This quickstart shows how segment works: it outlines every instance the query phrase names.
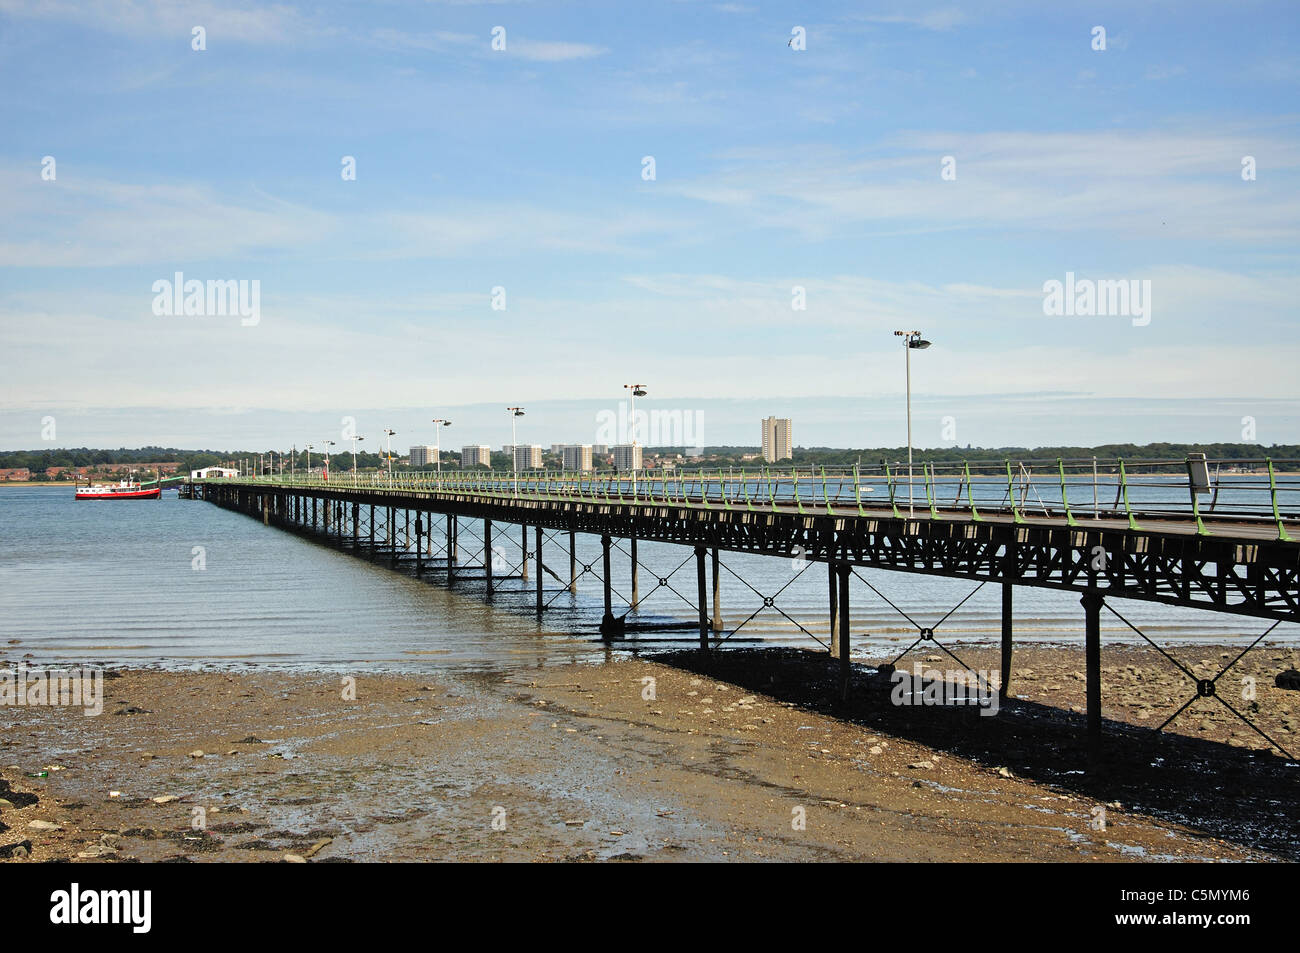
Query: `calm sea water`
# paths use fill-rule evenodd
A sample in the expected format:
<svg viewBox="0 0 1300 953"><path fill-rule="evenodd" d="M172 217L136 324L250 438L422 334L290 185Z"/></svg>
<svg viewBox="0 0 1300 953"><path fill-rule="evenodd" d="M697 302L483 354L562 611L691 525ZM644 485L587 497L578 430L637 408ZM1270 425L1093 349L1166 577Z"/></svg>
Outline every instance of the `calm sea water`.
<svg viewBox="0 0 1300 953"><path fill-rule="evenodd" d="M575 595L547 575L545 618L536 619L534 580L502 580L489 604L481 580L461 579L451 591L438 579L405 574L200 501L185 501L168 491L161 501L75 502L70 487L0 488L0 657L12 662L30 653L35 661L113 661L175 665L285 665L317 668L366 664L389 669L468 668L533 665L604 654L595 632L602 612L600 582L594 573L582 574ZM824 641L828 638L826 569L817 563L722 553L722 619L733 644L760 642L817 647L800 625ZM975 583L919 575L859 570L882 596L853 581L855 652L872 658L906 643L916 630L882 595L921 625L933 625L975 589ZM643 541L639 546L641 607L634 618L656 625L683 623L685 627L632 636L646 649L693 642L695 581L692 549ZM1115 607L1156 641L1250 639L1268 627L1262 620L1114 599ZM1017 639L1078 643L1082 637L1082 611L1076 594L1021 588L1016 590ZM989 585L975 592L937 631L946 642L997 642L1000 623L1000 589ZM494 542L508 565L519 563L520 529L494 523ZM546 542L544 562L568 581L567 533ZM630 564L623 541L613 560L613 578L624 607L630 594ZM462 522L461 559L468 564L481 561L480 526ZM579 535L579 565L601 570L597 538ZM1137 639L1115 616L1102 615L1106 639ZM1283 624L1270 637L1289 640L1300 636L1300 626ZM762 605L768 595L785 614Z"/></svg>

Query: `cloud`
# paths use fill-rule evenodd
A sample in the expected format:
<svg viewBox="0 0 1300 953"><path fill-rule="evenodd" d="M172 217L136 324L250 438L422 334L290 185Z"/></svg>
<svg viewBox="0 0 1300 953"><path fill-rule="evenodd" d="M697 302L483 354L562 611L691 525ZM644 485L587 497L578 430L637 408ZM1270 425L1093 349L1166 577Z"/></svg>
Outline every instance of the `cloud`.
<svg viewBox="0 0 1300 953"><path fill-rule="evenodd" d="M559 62L595 58L609 51L605 48L583 43L559 41L542 41L508 38L507 51L526 60L538 62Z"/></svg>
<svg viewBox="0 0 1300 953"><path fill-rule="evenodd" d="M69 21L109 32L136 36L145 35L173 34L188 48L192 27L201 26L207 31L209 49L226 40L249 43L279 42L319 32L318 28L292 7L279 4L241 6L229 3L200 0L179 4L165 0L0 0L0 13L17 18Z"/></svg>
<svg viewBox="0 0 1300 953"><path fill-rule="evenodd" d="M916 15L895 14L891 15L865 15L858 18L864 21L885 24L902 24L935 31L947 31L966 22L967 18L963 12L953 6Z"/></svg>

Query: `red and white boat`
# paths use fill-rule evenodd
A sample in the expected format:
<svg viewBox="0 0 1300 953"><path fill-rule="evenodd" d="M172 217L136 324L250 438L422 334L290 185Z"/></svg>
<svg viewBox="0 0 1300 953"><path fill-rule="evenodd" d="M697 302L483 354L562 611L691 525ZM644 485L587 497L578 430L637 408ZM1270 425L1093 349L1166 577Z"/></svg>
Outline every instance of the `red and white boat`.
<svg viewBox="0 0 1300 953"><path fill-rule="evenodd" d="M123 480L116 484L94 484L76 488L75 500L160 499L161 487L156 483L147 487L129 480Z"/></svg>

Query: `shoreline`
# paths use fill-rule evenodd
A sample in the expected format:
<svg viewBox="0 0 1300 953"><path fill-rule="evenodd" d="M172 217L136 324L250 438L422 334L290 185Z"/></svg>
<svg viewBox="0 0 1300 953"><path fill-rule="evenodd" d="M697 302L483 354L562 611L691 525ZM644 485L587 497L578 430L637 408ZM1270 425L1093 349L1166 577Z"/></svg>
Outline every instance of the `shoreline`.
<svg viewBox="0 0 1300 953"><path fill-rule="evenodd" d="M105 713L95 718L64 708L0 708L0 854L9 863L62 859L86 861L661 860L995 860L1068 861L1300 859L1300 812L1287 793L1296 773L1218 706L1196 710L1156 741L1140 730L1185 698L1184 677L1150 650L1116 649L1103 669L1114 767L1103 776L1083 772L1081 650L1027 647L1018 650L1010 703L993 719L969 709L893 707L880 677L857 665L853 702L846 711L831 702L835 674L825 655L783 648L718 652L706 671L693 651L603 661L600 656L538 669L406 675L357 674L351 700L339 674L118 668L104 681ZM1269 733L1294 750L1300 693L1274 688L1263 676L1297 661L1297 651L1275 646L1253 651L1238 665L1258 678L1259 719ZM1196 646L1185 662L1196 672L1234 649ZM996 649L958 651L976 669L996 666ZM947 669L946 656L912 654L922 664Z"/></svg>

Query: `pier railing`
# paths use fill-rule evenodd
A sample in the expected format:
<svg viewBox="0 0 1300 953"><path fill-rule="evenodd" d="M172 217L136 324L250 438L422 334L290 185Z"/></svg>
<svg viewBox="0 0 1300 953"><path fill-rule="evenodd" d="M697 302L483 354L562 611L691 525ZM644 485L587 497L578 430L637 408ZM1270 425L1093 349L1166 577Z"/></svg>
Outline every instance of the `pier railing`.
<svg viewBox="0 0 1300 953"><path fill-rule="evenodd" d="M1079 527L1091 520L1120 520L1137 530L1141 519L1187 521L1201 534L1209 534L1205 521L1274 524L1279 539L1291 540L1285 523L1300 521L1300 474L1279 472L1300 469L1298 460L1150 460L1134 461L1088 459L915 463L910 473L905 463L847 467L776 467L621 471L471 470L380 472L333 471L238 478L245 482L336 489L381 489L500 498L677 506L755 512L795 512L811 515L889 515L897 518L982 520L994 515L1020 523L1048 519Z"/></svg>

